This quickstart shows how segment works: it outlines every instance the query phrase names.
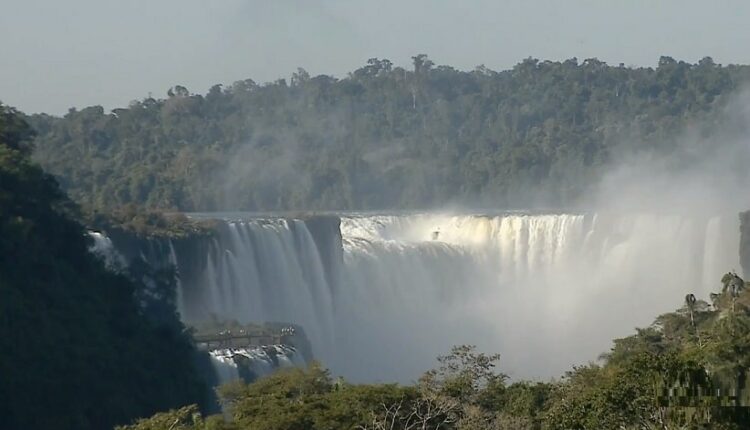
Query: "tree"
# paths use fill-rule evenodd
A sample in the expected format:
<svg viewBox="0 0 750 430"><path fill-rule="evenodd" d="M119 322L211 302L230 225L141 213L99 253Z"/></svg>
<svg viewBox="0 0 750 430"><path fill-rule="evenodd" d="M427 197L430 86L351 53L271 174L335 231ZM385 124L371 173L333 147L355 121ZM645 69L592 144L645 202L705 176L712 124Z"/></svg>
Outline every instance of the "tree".
<svg viewBox="0 0 750 430"><path fill-rule="evenodd" d="M31 146L31 141L34 136L34 133L30 126L22 118L19 112L12 108L4 106L0 101L0 145L3 145L11 149L19 151L26 155L30 152Z"/></svg>
<svg viewBox="0 0 750 430"><path fill-rule="evenodd" d="M199 408L195 405L191 405L178 409L160 413L146 419L139 419L135 424L116 427L116 430L239 430L233 424L225 422L222 416L211 416L204 420L201 415Z"/></svg>
<svg viewBox="0 0 750 430"><path fill-rule="evenodd" d="M184 336L179 321L158 325L144 315L134 299L142 286L121 274L111 272L89 251L90 241L82 225L75 220L78 210L67 198L53 178L28 159L29 129L12 109L0 106L0 282L0 391L0 415L5 428L102 429L165 409L203 401L204 387L193 365L195 350L189 339Z"/></svg>
<svg viewBox="0 0 750 430"><path fill-rule="evenodd" d="M62 118L39 114L27 118L38 132L34 156L50 172L57 176L70 197L84 206L110 210L131 202L150 209L195 211L244 210L248 211L425 208L450 204L521 207L543 200L544 206L567 206L586 193L607 168L612 153L625 155L644 150L677 157L684 155L676 141L682 128L694 128L710 142L729 123L721 114L730 96L750 77L750 68L703 63L691 64L664 57L657 68L614 67L595 59L554 62L528 58L507 71L461 71L445 65L436 66L425 54L414 55L412 68L395 67L389 60L374 58L342 79L310 75L301 68L292 74L290 86L284 79L260 85L248 78L223 89L215 85L206 95L191 95L185 87L175 85L163 101L149 97L109 113L98 107L71 111Z"/></svg>

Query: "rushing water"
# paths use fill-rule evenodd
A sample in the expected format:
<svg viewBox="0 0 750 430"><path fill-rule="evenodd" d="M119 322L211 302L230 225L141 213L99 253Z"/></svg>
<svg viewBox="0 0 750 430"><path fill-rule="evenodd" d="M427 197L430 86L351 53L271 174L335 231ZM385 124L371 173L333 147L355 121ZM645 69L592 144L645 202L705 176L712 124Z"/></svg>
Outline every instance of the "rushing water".
<svg viewBox="0 0 750 430"><path fill-rule="evenodd" d="M103 260L108 267L116 270L122 268L125 264L124 258L116 250L110 238L100 232L93 231L88 233L92 240L92 244L89 251L98 256L102 260Z"/></svg>
<svg viewBox="0 0 750 430"><path fill-rule="evenodd" d="M502 369L515 377L548 377L560 374L571 365L593 359L609 348L611 338L629 334L636 325L648 325L657 314L679 307L687 291L705 299L717 287L721 273L738 268L738 222L735 216L707 218L665 215L561 214L536 215L510 214L492 216L417 214L390 216L351 215L342 217L340 228L326 230L309 220L227 217L218 235L207 246L199 268L192 267L190 278L181 278L180 307L185 321L200 321L214 316L246 322L281 321L302 325L312 343L314 355L335 372L354 380L410 381L432 365L435 356L462 342L476 344L484 351L502 353ZM170 246L170 257L184 273L181 252Z"/></svg>
<svg viewBox="0 0 750 430"><path fill-rule="evenodd" d="M305 362L295 348L285 345L268 345L270 346L258 347L233 348L213 350L209 352L211 361L220 383L224 383L239 380L243 371L247 372L250 379L254 379L271 373L277 369L303 366Z"/></svg>
<svg viewBox="0 0 750 430"><path fill-rule="evenodd" d="M343 226L345 239L347 273L357 291L344 308L355 309L358 303L382 303L350 315L366 338L399 344L420 357L408 358L414 372L421 362L457 343L475 343L485 350L503 354L503 368L516 377L558 376L569 365L592 359L608 348L611 337L629 334L634 326L648 324L655 315L679 306L687 290L706 298L723 272L737 265L737 227L730 222L653 216L613 217L605 216L557 215L478 217L426 216L349 220ZM388 365L398 368L401 357L389 356ZM388 319L387 332L377 325L380 319ZM364 241L355 238L363 236L371 238ZM429 240L436 231L437 241Z"/></svg>

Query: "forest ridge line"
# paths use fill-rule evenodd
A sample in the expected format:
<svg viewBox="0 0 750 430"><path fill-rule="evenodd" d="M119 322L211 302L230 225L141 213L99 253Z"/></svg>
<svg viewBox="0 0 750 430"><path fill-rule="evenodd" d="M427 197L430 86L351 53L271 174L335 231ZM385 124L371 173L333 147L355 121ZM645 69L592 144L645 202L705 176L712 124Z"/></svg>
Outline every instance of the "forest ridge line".
<svg viewBox="0 0 750 430"><path fill-rule="evenodd" d="M131 203L150 209L192 211L361 210L426 208L460 204L504 208L565 207L589 191L616 156L641 151L669 154L677 149L679 137L687 127L699 124L701 136L712 137L727 124L720 111L748 78L750 67L742 65L721 66L707 57L693 64L662 56L656 68L612 66L595 59L554 62L528 58L511 69L498 72L482 67L467 72L431 62L426 55L417 55L410 70L376 58L339 80L327 75L311 76L301 68L290 78L260 85L249 79L228 86L214 85L205 95L194 94L182 86L172 87L164 100L148 97L107 113L99 105L69 112L62 118L41 114L26 117L38 133L34 158L55 175L73 199L87 208L110 209Z"/></svg>

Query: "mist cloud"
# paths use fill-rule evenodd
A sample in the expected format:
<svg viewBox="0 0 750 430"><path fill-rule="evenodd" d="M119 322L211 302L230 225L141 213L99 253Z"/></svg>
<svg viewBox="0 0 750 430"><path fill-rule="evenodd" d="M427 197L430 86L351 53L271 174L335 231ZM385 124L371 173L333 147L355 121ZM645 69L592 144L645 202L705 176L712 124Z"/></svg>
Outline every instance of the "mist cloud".
<svg viewBox="0 0 750 430"><path fill-rule="evenodd" d="M593 195L584 197L581 202L582 206L600 210L623 211L642 211L677 214L708 214L735 213L750 208L750 133L747 128L750 123L750 89L746 88L739 92L724 106L712 113L701 123L693 124L674 139L676 145L667 152L645 149L629 154L621 154L604 170L604 174Z"/></svg>

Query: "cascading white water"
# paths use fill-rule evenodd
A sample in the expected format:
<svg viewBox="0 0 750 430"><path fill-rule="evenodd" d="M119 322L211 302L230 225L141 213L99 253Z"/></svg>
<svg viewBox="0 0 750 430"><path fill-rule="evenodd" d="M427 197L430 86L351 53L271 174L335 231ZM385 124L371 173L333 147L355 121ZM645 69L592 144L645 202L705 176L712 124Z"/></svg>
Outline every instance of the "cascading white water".
<svg viewBox="0 0 750 430"><path fill-rule="evenodd" d="M209 351L211 361L221 384L241 379L240 366L244 365L254 378L267 375L278 369L304 366L305 362L294 347L286 345L268 345L270 346L221 349Z"/></svg>
<svg viewBox="0 0 750 430"><path fill-rule="evenodd" d="M253 322L286 322L299 324L306 329L310 327L308 336L317 351L332 348L333 319L331 287L332 282L327 279L317 247L304 223L298 220L273 219L248 222L230 221L213 242L206 256L205 269L198 280L189 280L197 287L190 290L183 289L184 278L180 285L181 314L186 321L204 321L215 316L221 319L233 319L242 323Z"/></svg>
<svg viewBox="0 0 750 430"><path fill-rule="evenodd" d="M491 216L426 214L394 216L347 216L342 218L343 263L325 260L305 221L280 219L231 221L211 245L199 280L189 280L193 287L181 292L184 318L197 320L212 315L244 321L283 321L302 325L311 341L315 356L336 373L357 381L410 381L432 365L434 357L461 343L474 343L484 351L502 353L502 369L515 377L548 377L558 375L572 364L584 362L607 350L613 337L628 335L636 325L648 325L657 314L679 307L688 291L703 299L717 287L721 273L738 268L738 222L735 216L708 218L666 215L627 215L602 213L594 215L559 214L538 215L508 214ZM342 264L335 271L325 265Z"/></svg>
<svg viewBox="0 0 750 430"><path fill-rule="evenodd" d="M100 232L91 231L86 234L93 239L93 244L89 249L89 251L99 257L110 269L118 270L125 267L125 260L116 250L110 238Z"/></svg>
<svg viewBox="0 0 750 430"><path fill-rule="evenodd" d="M500 352L503 356L502 368L517 377L554 377L574 363L582 363L607 350L613 337L629 334L636 325L648 325L657 314L679 307L687 291L704 298L717 287L721 274L738 266L738 224L733 217L707 219L660 215L546 215L446 216L428 214L402 217L359 217L344 219L342 226L348 283L354 291L336 298L337 309L347 309L346 327L351 328L338 337L358 333L336 343L354 346L352 351L371 350L358 360L341 360L344 374L360 374L361 360L367 360L368 375L395 374L402 380L412 377L433 357L457 343L472 343L489 352ZM369 344L387 345L387 351L405 351L401 354L383 354Z"/></svg>

